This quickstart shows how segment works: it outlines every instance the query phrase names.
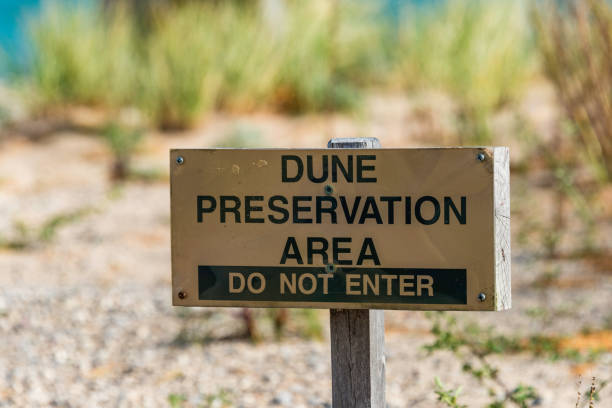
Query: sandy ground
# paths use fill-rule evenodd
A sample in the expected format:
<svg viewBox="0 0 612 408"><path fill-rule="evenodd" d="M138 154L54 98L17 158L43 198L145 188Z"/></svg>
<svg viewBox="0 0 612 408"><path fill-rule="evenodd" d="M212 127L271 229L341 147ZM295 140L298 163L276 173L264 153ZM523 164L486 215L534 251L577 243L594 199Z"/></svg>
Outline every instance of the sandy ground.
<svg viewBox="0 0 612 408"><path fill-rule="evenodd" d="M34 142L15 134L0 144L0 236L15 236L14 222L21 221L33 231L54 215L85 208L92 211L60 228L52 241L21 250L0 249L0 407L152 407L167 406L169 394L185 395L185 406L222 406L222 400L239 407L284 406L330 407L331 391L327 311L318 312L325 332L323 340L308 340L291 329L283 341L268 340L256 344L239 337L243 330L238 309L184 309L171 307L170 280L169 187L166 179L151 183L131 182L118 187L108 182L109 152L97 137L61 131ZM455 313L462 322L473 321L511 335L556 334L573 336L587 328L601 330L612 320L612 262L597 265L580 259L543 260L534 248L513 243L513 310L499 313ZM400 98L392 103L374 97L366 113L356 117L304 117L290 118L262 115L241 118L221 115L209 118L198 130L174 135L151 135L135 157L134 167L167 172L168 148L222 145L238 126L256 129L260 146L289 147L323 147L331 136L379 136L384 147L427 145L427 129L420 131L409 115L411 103ZM446 351L428 355L421 346L432 342L430 323L421 312L386 312L387 401L390 407L439 407L432 382L437 375L449 387L462 386L461 400L470 406L483 406L489 399L486 389L462 372L459 360ZM520 383L534 385L540 393L539 407L575 406L578 372L588 384L592 375L604 380L612 377L612 344L591 364L535 357L529 353L492 357L506 383L514 386ZM548 190L532 187L527 192L512 192L519 213L542 214L555 197ZM612 248L612 225L603 219L596 239L603 247ZM557 284L543 289L534 284L543 273L555 269ZM612 385L602 391L600 407L612 406ZM184 330L196 330L202 341L179 341ZM521 218L513 220L514 235L518 234ZM531 183L516 176L512 184ZM533 310L548 311L533 318Z"/></svg>

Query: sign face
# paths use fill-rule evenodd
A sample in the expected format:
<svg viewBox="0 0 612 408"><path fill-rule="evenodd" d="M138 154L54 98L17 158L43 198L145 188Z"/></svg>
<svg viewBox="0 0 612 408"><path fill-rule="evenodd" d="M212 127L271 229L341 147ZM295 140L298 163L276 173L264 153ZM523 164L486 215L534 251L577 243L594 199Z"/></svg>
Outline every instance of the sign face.
<svg viewBox="0 0 612 408"><path fill-rule="evenodd" d="M510 307L510 235L508 150L504 148L430 148L426 149L177 149L170 152L173 305L189 306L291 307L438 310L502 310Z"/></svg>

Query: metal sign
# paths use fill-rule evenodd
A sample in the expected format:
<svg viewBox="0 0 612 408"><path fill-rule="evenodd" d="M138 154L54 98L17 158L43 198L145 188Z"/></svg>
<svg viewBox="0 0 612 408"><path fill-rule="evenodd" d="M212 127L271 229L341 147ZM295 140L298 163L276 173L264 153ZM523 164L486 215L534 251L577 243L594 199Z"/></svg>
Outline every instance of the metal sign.
<svg viewBox="0 0 612 408"><path fill-rule="evenodd" d="M430 148L426 149L320 149L302 150L268 149L178 149L170 152L173 305L188 306L288 307L441 310L502 310L510 307L509 180L507 148Z"/></svg>

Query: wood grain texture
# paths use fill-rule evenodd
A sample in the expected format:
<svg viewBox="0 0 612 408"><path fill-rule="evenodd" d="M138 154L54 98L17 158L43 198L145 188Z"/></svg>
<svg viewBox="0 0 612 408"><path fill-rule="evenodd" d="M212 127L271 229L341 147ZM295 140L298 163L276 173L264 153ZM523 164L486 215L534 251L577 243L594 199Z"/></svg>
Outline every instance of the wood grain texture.
<svg viewBox="0 0 612 408"><path fill-rule="evenodd" d="M494 208L495 214L494 218L495 264L495 310L506 310L511 308L511 247L510 224L510 181L509 158L509 149L506 147L493 147L494 173Z"/></svg>
<svg viewBox="0 0 612 408"><path fill-rule="evenodd" d="M362 310L330 309L330 318L332 377L332 404L334 408L385 408L385 367L384 344L384 310ZM328 141L328 148L376 148L381 147L379 140L375 138L342 138Z"/></svg>
<svg viewBox="0 0 612 408"><path fill-rule="evenodd" d="M386 363L385 356L385 341L384 310L369 310L370 346L370 395L371 407L381 408L385 407Z"/></svg>
<svg viewBox="0 0 612 408"><path fill-rule="evenodd" d="M384 346L384 312L377 310L364 310L330 309L331 346L332 374L332 407L337 408L383 408L385 404L385 369Z"/></svg>

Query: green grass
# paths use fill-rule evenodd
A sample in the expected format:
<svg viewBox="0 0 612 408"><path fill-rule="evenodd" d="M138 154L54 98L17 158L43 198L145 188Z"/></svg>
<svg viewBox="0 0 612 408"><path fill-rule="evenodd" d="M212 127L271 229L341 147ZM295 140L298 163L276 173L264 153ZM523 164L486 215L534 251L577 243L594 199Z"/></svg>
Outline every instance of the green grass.
<svg viewBox="0 0 612 408"><path fill-rule="evenodd" d="M131 157L141 141L142 137L142 131L138 129L131 129L114 122L110 122L102 131L102 135L113 155L113 163L111 169L111 179L116 181L127 179L131 174Z"/></svg>
<svg viewBox="0 0 612 408"><path fill-rule="evenodd" d="M38 227L31 226L20 220L16 220L13 225L13 233L8 237L0 236L0 249L4 248L12 250L24 250L53 241L59 230L63 227L77 222L97 210L89 206L52 215L48 218Z"/></svg>
<svg viewBox="0 0 612 408"><path fill-rule="evenodd" d="M168 403L171 408L179 408L183 407L183 404L187 401L187 397L182 394L177 394L173 393L168 395L167 400L168 398Z"/></svg>
<svg viewBox="0 0 612 408"><path fill-rule="evenodd" d="M445 386L437 376L434 379L435 388L435 392L437 396L439 401L449 407L456 408L467 408L467 405L459 404L458 398L461 393L461 387L454 389L450 389Z"/></svg>
<svg viewBox="0 0 612 408"><path fill-rule="evenodd" d="M280 45L280 63L277 70L273 103L281 109L292 112L346 109L355 107L359 101L358 87L373 78L376 67L383 63L384 56L380 52L383 27L378 25L370 17L372 10L354 7L347 7L345 3L338 2L325 13L304 3L296 3L289 16L284 41Z"/></svg>
<svg viewBox="0 0 612 408"><path fill-rule="evenodd" d="M69 6L56 3L47 3L39 17L29 19L28 28L31 40L33 59L31 65L30 81L36 93L37 103L40 108L53 108L68 104L80 104L118 106L130 101L134 96L137 77L135 67L138 63L136 56L133 28L127 15L119 12L106 19L94 10L80 6Z"/></svg>
<svg viewBox="0 0 612 408"><path fill-rule="evenodd" d="M200 408L223 408L232 406L232 402L231 393L227 390L221 389L215 393L200 395L201 403L196 406ZM193 405L188 403L188 398L183 394L172 393L167 396L168 403L170 408L180 408Z"/></svg>
<svg viewBox="0 0 612 408"><path fill-rule="evenodd" d="M582 160L590 164L595 175L602 182L610 182L612 178L612 137L609 130L612 126L612 100L610 96L612 84L612 7L606 0L590 0L586 1L568 1L567 8L561 12L558 6L551 2L545 4L549 7L534 8L532 15L537 34L539 50L542 57L543 71L555 87L566 116L570 120L571 130L569 135L581 149L575 149L583 156Z"/></svg>
<svg viewBox="0 0 612 408"><path fill-rule="evenodd" d="M222 46L215 34L216 26L212 12L207 8L201 8L194 3L184 7L170 10L168 14L157 20L149 37L144 40L147 54L146 67L140 67L144 79L140 104L150 115L155 125L166 129L190 127L203 112L211 110L215 105L221 78L216 66L219 56L222 52Z"/></svg>
<svg viewBox="0 0 612 408"><path fill-rule="evenodd" d="M451 95L457 105L458 130L464 143L483 144L490 143L493 137L487 121L496 110L517 99L534 69L534 49L524 1L510 2L496 0L490 1L471 0L459 2L446 2L432 9L420 10L408 10L401 26L399 45L397 52L399 81L408 89L435 88Z"/></svg>
<svg viewBox="0 0 612 408"><path fill-rule="evenodd" d="M81 7L70 8L49 4L41 16L30 21L34 56L30 81L39 96L39 105L45 108L74 104L98 105L111 109L134 105L147 113L152 124L165 130L194 126L203 115L216 109L233 111L272 110L295 113L353 109L359 106L363 89L370 86L393 85L396 77L406 89L427 88L439 89L453 97L457 104L457 123L465 142L488 143L492 137L487 121L494 111L517 98L533 70L533 46L525 11L525 1L516 2L471 0L466 2L448 2L419 11L407 9L395 35L375 9L344 1L326 4L292 1L286 2L285 15L277 21L266 20L256 6L241 6L234 2L188 2L152 12L144 30L129 13L121 10L103 13L99 10Z"/></svg>
<svg viewBox="0 0 612 408"><path fill-rule="evenodd" d="M28 79L37 96L36 104L43 113L69 105L93 105L113 111L123 107L137 107L147 113L152 124L163 129L192 127L206 113L216 109L239 111L270 109L295 113L347 109L357 106L360 99L359 87L375 77L374 72L383 59L378 42L382 38L383 26L375 23L368 10L346 3L339 3L335 8L300 2L288 2L283 26L268 22L259 15L257 7L241 6L232 1L215 3L188 2L153 12L144 30L126 10L105 11L82 7L66 7L50 2L40 16L29 20L33 52L33 62Z"/></svg>

